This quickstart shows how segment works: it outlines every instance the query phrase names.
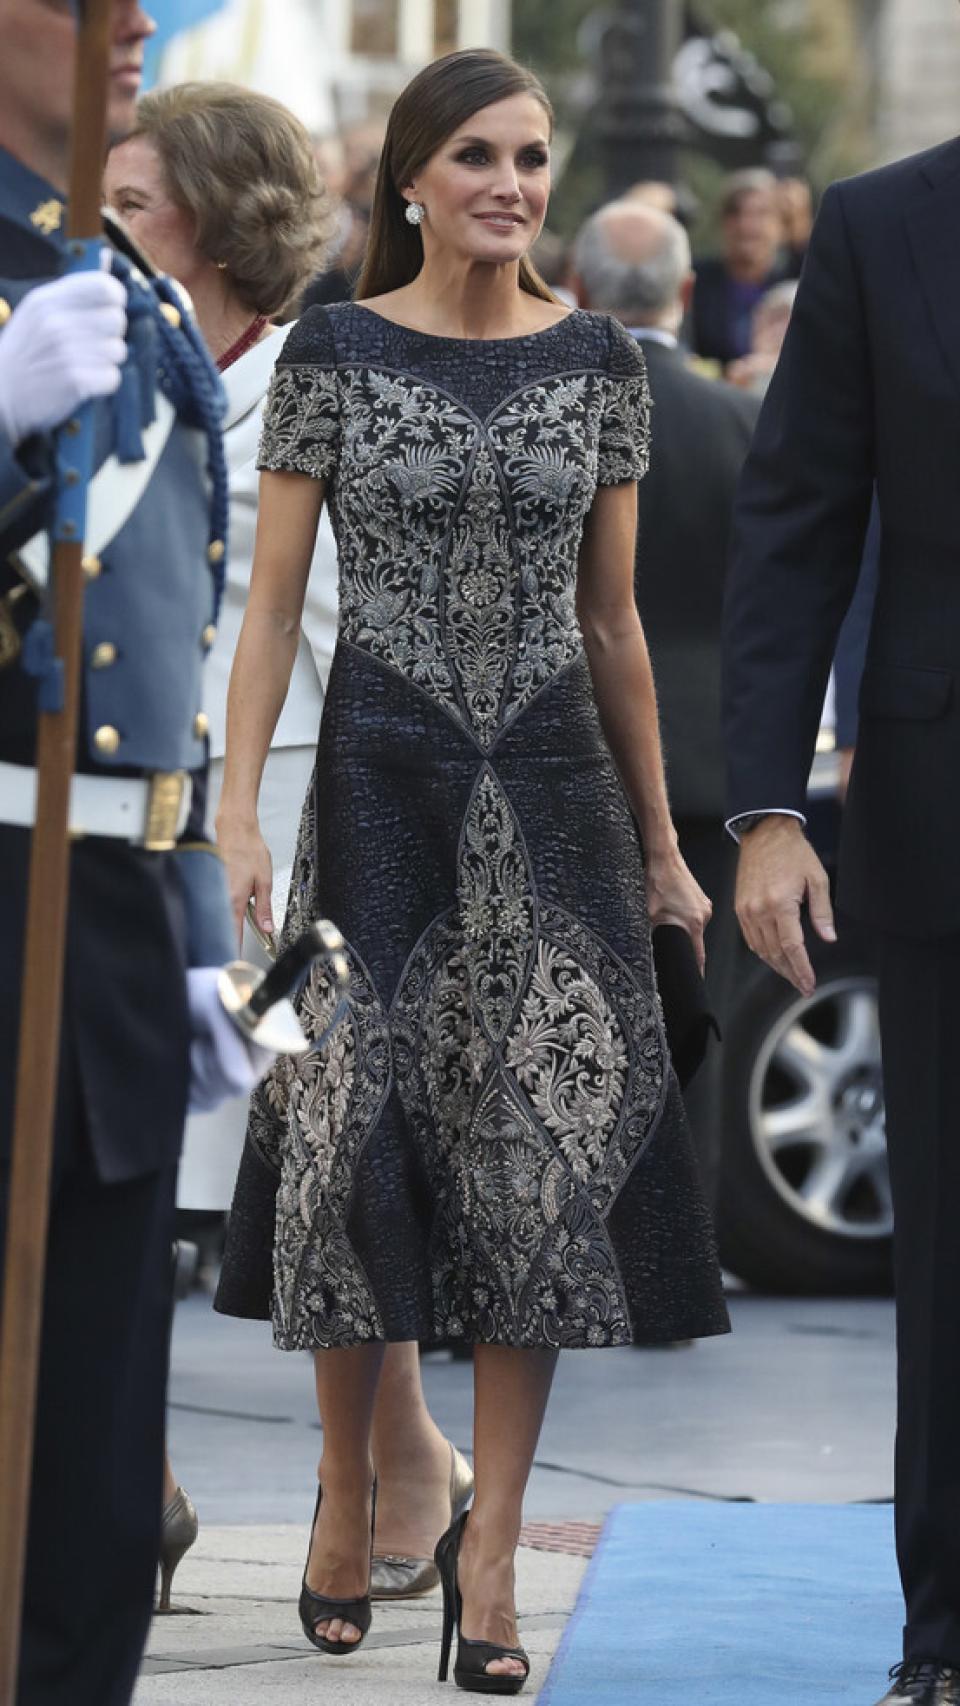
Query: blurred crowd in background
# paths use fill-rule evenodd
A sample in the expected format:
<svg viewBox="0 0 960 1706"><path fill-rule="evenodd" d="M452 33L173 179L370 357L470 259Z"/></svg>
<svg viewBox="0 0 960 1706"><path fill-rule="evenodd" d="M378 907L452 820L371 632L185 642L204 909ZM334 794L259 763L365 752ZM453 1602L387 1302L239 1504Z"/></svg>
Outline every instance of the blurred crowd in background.
<svg viewBox="0 0 960 1706"><path fill-rule="evenodd" d="M655 181L638 182L620 199L645 203L672 215L685 227L692 241L696 281L680 339L703 372L762 396L774 368L785 335L814 216L814 193L802 177L777 177L770 170L755 168L732 172L721 187L717 208L705 208L686 187ZM336 302L351 297L362 260L383 132L375 123L365 123L316 140L316 148L323 179L338 208L337 225L326 268L307 289L302 305ZM535 259L542 277L572 306L577 300L573 243L547 228L536 246ZM700 246L699 230L720 230L720 248Z"/></svg>

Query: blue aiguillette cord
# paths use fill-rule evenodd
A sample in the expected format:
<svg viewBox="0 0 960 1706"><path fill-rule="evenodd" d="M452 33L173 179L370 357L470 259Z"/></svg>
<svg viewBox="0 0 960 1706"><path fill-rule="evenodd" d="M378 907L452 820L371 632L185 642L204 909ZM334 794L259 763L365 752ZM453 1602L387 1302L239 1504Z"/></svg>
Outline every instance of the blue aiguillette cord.
<svg viewBox="0 0 960 1706"><path fill-rule="evenodd" d="M93 472L95 433L94 403L90 400L76 409L71 417L54 435L54 516L51 532L51 543L83 542L86 524L87 492ZM42 712L58 713L64 706L64 661L56 656L53 624L50 619L50 604L55 593L52 574L48 579L45 610L33 623L23 641L22 666L38 680L38 707ZM103 238L69 241L66 273L100 270Z"/></svg>

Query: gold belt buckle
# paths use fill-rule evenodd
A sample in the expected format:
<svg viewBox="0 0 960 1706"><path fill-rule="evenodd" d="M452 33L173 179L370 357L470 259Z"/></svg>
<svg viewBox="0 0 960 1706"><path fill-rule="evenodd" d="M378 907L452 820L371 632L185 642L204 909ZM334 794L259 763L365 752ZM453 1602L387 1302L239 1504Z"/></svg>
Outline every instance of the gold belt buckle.
<svg viewBox="0 0 960 1706"><path fill-rule="evenodd" d="M169 773L156 773L151 776L143 844L146 849L154 851L167 851L175 848L179 824L179 818L188 775L184 770Z"/></svg>

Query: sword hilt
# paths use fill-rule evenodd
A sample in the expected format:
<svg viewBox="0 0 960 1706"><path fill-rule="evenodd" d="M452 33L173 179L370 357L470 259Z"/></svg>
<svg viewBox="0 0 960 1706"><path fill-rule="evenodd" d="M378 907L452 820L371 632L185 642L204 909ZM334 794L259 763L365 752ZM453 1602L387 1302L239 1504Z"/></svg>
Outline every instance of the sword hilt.
<svg viewBox="0 0 960 1706"><path fill-rule="evenodd" d="M324 954L328 956L334 984L345 987L349 976L340 933L329 921L321 920L311 924L305 932L282 953L254 990L247 1004L248 1012L255 1021L260 1019L272 1005L293 993L314 960Z"/></svg>

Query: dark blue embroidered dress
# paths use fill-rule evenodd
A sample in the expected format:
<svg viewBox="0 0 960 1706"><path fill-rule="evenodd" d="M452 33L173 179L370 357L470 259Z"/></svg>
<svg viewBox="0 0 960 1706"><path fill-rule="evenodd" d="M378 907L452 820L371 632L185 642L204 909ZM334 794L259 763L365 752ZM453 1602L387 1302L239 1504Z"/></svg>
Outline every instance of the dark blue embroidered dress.
<svg viewBox="0 0 960 1706"><path fill-rule="evenodd" d="M581 529L598 484L639 479L648 464L649 398L641 352L609 318L577 311L539 335L478 342L418 335L355 303L309 310L284 345L266 409L260 466L325 478L340 555L340 628L319 737L316 777L304 812L285 935L319 914L337 920L348 942L354 985L349 1015L306 1062L282 1061L255 1098L217 1307L236 1313L265 1313L265 1215L276 1210L271 1309L282 1348L342 1346L377 1338L588 1346L654 1342L727 1330L717 1266L656 998L641 858L634 823L601 731L574 606ZM299 1002L306 1029L317 1035L330 1013L331 989L316 976Z"/></svg>

